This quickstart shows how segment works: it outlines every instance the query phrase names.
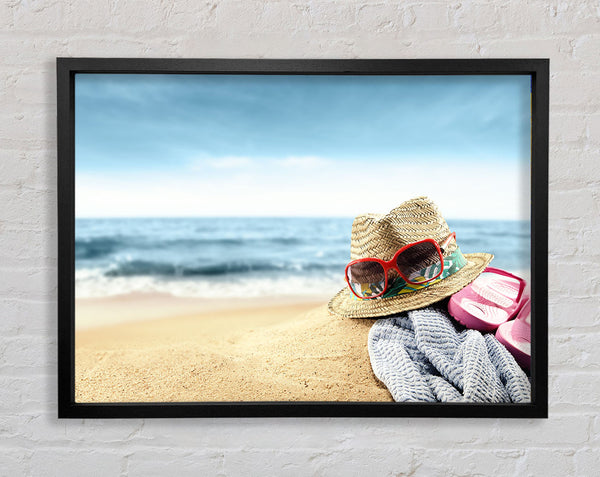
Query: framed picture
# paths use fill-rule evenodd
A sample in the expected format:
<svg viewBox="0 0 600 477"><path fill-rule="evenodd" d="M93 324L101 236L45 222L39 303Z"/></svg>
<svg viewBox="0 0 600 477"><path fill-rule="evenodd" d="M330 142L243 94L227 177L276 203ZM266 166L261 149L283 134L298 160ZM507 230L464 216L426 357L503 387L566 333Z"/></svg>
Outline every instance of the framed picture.
<svg viewBox="0 0 600 477"><path fill-rule="evenodd" d="M545 59L417 60L274 60L57 58L58 164L58 364L59 418L121 417L356 416L547 417L547 235L549 62Z"/></svg>

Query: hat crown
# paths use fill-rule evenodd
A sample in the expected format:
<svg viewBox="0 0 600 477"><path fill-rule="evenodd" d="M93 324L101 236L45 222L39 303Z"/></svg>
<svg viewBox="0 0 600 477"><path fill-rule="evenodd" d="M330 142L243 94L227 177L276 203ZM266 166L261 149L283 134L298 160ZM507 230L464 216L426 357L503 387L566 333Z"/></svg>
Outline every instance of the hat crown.
<svg viewBox="0 0 600 477"><path fill-rule="evenodd" d="M425 196L406 201L386 214L365 214L355 217L352 227L351 240L351 260L372 257L384 260L390 260L399 249L408 244L429 238L433 239L440 243L448 237L450 230L446 222L435 203Z"/></svg>

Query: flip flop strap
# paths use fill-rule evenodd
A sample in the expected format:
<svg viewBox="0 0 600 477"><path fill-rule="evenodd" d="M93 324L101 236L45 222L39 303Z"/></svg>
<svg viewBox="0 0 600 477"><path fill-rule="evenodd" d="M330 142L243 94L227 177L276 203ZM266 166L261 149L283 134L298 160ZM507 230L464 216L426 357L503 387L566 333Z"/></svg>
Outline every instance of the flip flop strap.
<svg viewBox="0 0 600 477"><path fill-rule="evenodd" d="M519 284L519 291L517 296L515 300L518 303L521 299L521 298L526 286L526 281L521 278L504 270L493 267L487 266L483 273L488 272L494 273L508 277L513 278L517 280Z"/></svg>

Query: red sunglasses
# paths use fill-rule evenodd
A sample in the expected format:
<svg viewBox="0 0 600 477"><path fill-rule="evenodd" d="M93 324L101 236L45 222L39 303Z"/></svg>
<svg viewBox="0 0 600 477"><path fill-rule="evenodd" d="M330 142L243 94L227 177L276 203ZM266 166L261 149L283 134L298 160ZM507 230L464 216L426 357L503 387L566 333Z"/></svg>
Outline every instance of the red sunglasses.
<svg viewBox="0 0 600 477"><path fill-rule="evenodd" d="M406 245L397 251L392 259L387 261L376 258L364 258L351 261L345 268L345 277L349 287L355 296L362 299L376 298L384 294L388 286L388 274L390 270L395 270L406 283L416 285L431 282L441 275L444 267L443 252L452 239L456 240L456 235L453 231L440 245L434 239L426 239ZM439 266L439 271L435 276L424 279L420 271L433 265Z"/></svg>

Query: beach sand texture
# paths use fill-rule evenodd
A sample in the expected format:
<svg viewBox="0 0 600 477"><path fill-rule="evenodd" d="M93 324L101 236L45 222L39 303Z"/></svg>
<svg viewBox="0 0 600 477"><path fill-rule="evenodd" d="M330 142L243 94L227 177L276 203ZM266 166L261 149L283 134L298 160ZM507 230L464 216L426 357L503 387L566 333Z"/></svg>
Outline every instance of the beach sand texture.
<svg viewBox="0 0 600 477"><path fill-rule="evenodd" d="M325 301L309 302L290 299L266 302L254 300L207 304L206 300L188 300L162 296L77 300L77 316L87 326L76 330L75 398L77 402L304 401L392 401L390 394L374 375L371 368L367 348L367 337L374 320L343 319L329 314ZM102 316L113 315L118 310L129 322L99 327L88 326ZM155 319L141 321L144 314Z"/></svg>

